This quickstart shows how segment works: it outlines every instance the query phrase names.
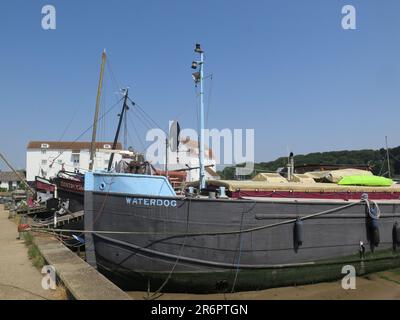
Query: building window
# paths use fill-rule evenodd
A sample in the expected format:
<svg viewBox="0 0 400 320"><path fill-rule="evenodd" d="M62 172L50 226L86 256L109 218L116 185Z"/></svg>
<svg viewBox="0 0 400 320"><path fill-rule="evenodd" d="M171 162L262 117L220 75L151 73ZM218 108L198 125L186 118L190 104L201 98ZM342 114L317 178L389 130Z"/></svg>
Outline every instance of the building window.
<svg viewBox="0 0 400 320"><path fill-rule="evenodd" d="M47 160L42 160L41 163L42 165L46 165L47 164Z"/></svg>
<svg viewBox="0 0 400 320"><path fill-rule="evenodd" d="M75 153L73 153L71 159L72 162L74 166L78 166L80 161L80 155Z"/></svg>
<svg viewBox="0 0 400 320"><path fill-rule="evenodd" d="M42 149L41 152L44 156L46 154L46 150Z"/></svg>

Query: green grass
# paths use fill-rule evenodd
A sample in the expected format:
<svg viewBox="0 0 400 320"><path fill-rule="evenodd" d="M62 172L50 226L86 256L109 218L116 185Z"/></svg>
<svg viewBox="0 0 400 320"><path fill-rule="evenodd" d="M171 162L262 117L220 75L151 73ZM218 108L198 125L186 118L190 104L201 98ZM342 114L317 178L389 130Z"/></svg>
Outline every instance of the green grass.
<svg viewBox="0 0 400 320"><path fill-rule="evenodd" d="M385 280L393 282L400 285L400 281L393 279L385 275L379 275L380 278Z"/></svg>
<svg viewBox="0 0 400 320"><path fill-rule="evenodd" d="M33 237L29 232L25 232L24 231L23 236L25 243L28 247L33 244Z"/></svg>
<svg viewBox="0 0 400 320"><path fill-rule="evenodd" d="M398 268L390 270L390 272L396 275L400 276L400 268Z"/></svg>
<svg viewBox="0 0 400 320"><path fill-rule="evenodd" d="M40 269L46 264L45 260L36 244L33 241L33 236L28 232L24 232L23 235L25 242L25 244L28 248L28 256L32 262L32 263L36 268Z"/></svg>
<svg viewBox="0 0 400 320"><path fill-rule="evenodd" d="M23 234L23 238L25 242L25 244L28 248L28 256L34 266L40 270L42 269L45 264L46 266L46 262L39 249L35 243L34 242L34 238L30 232L24 232ZM66 300L70 299L68 292L66 288L63 283L58 280L57 281L57 296L59 300Z"/></svg>
<svg viewBox="0 0 400 320"><path fill-rule="evenodd" d="M400 276L400 268L394 268L396 269L391 269L384 273L379 273L378 276L382 279L393 282L400 285L400 281L398 277Z"/></svg>

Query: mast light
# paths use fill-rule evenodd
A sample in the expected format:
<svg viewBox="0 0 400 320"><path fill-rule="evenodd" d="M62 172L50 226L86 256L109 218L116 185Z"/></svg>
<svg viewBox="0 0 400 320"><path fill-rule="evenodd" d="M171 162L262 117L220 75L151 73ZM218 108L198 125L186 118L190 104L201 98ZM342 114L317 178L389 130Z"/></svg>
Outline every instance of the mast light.
<svg viewBox="0 0 400 320"><path fill-rule="evenodd" d="M198 65L199 64L195 61L193 61L191 67L193 69L197 69Z"/></svg>
<svg viewBox="0 0 400 320"><path fill-rule="evenodd" d="M194 51L198 53L203 53L203 49L202 51L200 44L197 43L195 47L195 50Z"/></svg>

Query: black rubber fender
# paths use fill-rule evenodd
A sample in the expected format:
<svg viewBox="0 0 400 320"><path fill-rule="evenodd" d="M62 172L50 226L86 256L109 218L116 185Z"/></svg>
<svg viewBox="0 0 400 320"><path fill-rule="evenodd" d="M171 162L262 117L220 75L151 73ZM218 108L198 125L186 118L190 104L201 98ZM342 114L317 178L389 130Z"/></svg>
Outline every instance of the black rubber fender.
<svg viewBox="0 0 400 320"><path fill-rule="evenodd" d="M294 225L294 240L295 248L297 248L302 245L304 240L303 221L299 218L298 217Z"/></svg>
<svg viewBox="0 0 400 320"><path fill-rule="evenodd" d="M400 224L399 226L398 222L395 222L392 229L392 236L393 248L396 249L399 244L400 246Z"/></svg>

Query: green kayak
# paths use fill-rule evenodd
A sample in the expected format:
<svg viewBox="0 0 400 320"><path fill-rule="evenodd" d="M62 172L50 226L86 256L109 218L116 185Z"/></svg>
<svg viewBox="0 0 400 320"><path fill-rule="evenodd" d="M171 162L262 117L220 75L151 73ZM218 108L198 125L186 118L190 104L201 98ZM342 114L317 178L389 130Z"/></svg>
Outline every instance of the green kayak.
<svg viewBox="0 0 400 320"><path fill-rule="evenodd" d="M347 176L342 178L338 183L340 185L351 185L370 186L390 186L393 184L393 180L384 177L378 176L359 175L355 175L353 176Z"/></svg>

